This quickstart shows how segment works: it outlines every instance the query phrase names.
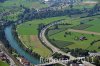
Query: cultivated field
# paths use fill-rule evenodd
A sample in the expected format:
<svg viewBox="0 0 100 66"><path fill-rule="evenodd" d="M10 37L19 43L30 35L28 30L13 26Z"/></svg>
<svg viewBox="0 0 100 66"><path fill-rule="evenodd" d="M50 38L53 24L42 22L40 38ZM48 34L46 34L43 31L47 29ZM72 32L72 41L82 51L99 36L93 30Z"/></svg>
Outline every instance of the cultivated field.
<svg viewBox="0 0 100 66"><path fill-rule="evenodd" d="M72 49L79 48L86 49L91 51L96 50L96 51L100 51L99 46L100 48L100 41L98 41L96 40L100 40L100 33L99 35L100 30L97 28L100 28L100 21L99 23L100 19L99 20L100 16L92 16L94 17L82 18L75 18L71 19L71 22L69 18L65 20L65 23L69 23L71 25L58 25L58 29L55 29L55 26L50 27L49 29L50 29L48 33L48 36L50 40L52 43L53 44L58 47L62 49L64 48L68 48ZM79 38L84 37L86 38L86 40L82 40ZM90 44L94 41L96 41L98 42L96 42L92 45ZM68 30L70 29L75 29L72 31ZM75 30L79 30L80 31L75 31ZM97 31L97 35L96 33Z"/></svg>
<svg viewBox="0 0 100 66"><path fill-rule="evenodd" d="M45 7L48 7L48 5L39 2L37 1L33 1L31 0L31 1L27 1L27 0L8 0L2 3L0 2L0 20L2 16L2 19L4 19L4 20L15 21L18 20L20 14L22 14L24 10L23 8L29 8L29 9L40 9L40 8L45 8ZM1 14L1 13L3 13ZM3 14L3 15L2 15Z"/></svg>
<svg viewBox="0 0 100 66"><path fill-rule="evenodd" d="M50 39L54 39L54 41L52 40L58 47L63 48L68 48L72 49L79 48L90 50L95 50L100 51L100 49L97 48L100 46L100 41L95 43L95 44L91 46L91 44L90 43L95 40L100 40L100 36L94 35L93 37L91 34L87 34L81 33L71 32L71 35L66 35L66 37L64 37L64 33L69 31L66 31L68 30L61 32L56 34L49 37ZM83 36L87 38L87 40L82 40L84 41L80 40L78 39L82 37L83 37ZM63 47L63 45L64 45L64 46Z"/></svg>
<svg viewBox="0 0 100 66"><path fill-rule="evenodd" d="M99 29L96 28L100 27L99 26L99 21L98 23L99 19L98 20L99 16L96 16L84 18L77 18L79 17L74 18L70 18L66 16L61 16L63 17L56 17L44 19L40 19L27 22L17 26L17 30L19 35L19 37L25 46L31 49L36 52L45 57L49 56L53 53L42 44L41 43L38 38L38 25L42 23L45 24L47 24L60 19L65 19L64 22L66 24L66 23L70 25L60 25L59 26L58 25L59 29L51 30L48 32L48 35L52 43L53 43L60 48L66 48L64 47L72 49L76 48L80 48L90 50L95 50L100 51L100 49L97 48L100 46L99 44L100 42L96 42L94 45L90 46L90 43L95 40L99 40L100 36L96 35L92 36L91 34L81 33L76 32L72 32L71 31L72 35L66 35L66 37L64 37L64 33L69 31L66 30L70 28L72 29L76 29L77 31L77 29L90 31L94 32L92 31L97 31L97 33ZM75 40L74 41L75 37L81 38L79 37L84 36L88 39L83 41L79 40ZM55 26L51 27L49 28L52 29L55 27ZM91 31L91 28L93 28L97 29L97 30L92 29ZM85 24L80 24L82 22ZM53 39L56 41L51 40ZM98 24L98 26L95 25Z"/></svg>
<svg viewBox="0 0 100 66"><path fill-rule="evenodd" d="M99 42L96 42L98 43L93 45L89 48L87 47L89 47L91 42L94 40L98 40L100 37L96 35L94 35L94 38L92 35L88 34L81 33L75 32L70 32L72 33L71 37L70 35L66 35L66 37L64 37L64 33L68 31L66 30L70 28L71 29L79 30L83 30L99 32L99 29L97 29L99 26L99 22L98 22L100 19L99 20L100 16L95 16L83 18L78 17L81 16L86 15L88 14L82 14L80 15L74 15L73 17L73 14L71 18L67 16L57 17L48 18L44 19L40 19L31 21L27 21L26 23L21 24L17 26L17 31L20 39L25 46L31 49L35 52L40 54L42 56L46 57L51 55L52 53L51 51L42 44L41 43L38 38L38 25L42 23L45 24L52 23L50 22L56 21L61 19L65 19L64 22L66 24L66 23L70 25L67 25L59 25L59 29L51 30L48 32L48 35L52 43L55 43L57 47L58 46L60 48L67 47L71 49L78 48L86 49L91 50L95 50L100 51L98 48L94 48L100 46L99 44L98 46ZM82 36L85 35L88 40L83 41L77 40L79 41L74 40L76 36L80 38ZM84 6L86 5L79 5L81 6L77 5L79 6L76 5L76 6L72 8L85 8ZM89 5L89 6L87 5L86 7L92 8L95 5ZM52 29L56 26L52 26L54 27L50 27L50 29ZM56 42L52 41L53 38ZM91 38L93 39L90 39Z"/></svg>
<svg viewBox="0 0 100 66"><path fill-rule="evenodd" d="M14 6L18 7L18 6L22 5L29 8L43 8L48 7L48 5L35 1L29 1L25 0L27 1L23 0L10 0L6 1L4 3L0 3L0 6L6 7L10 7Z"/></svg>
<svg viewBox="0 0 100 66"><path fill-rule="evenodd" d="M41 56L46 57L51 55L53 53L51 51L42 44L41 43L38 38L38 32L37 28L38 30L38 25L42 23L47 24L54 21L64 18L67 18L65 16L63 17L64 16L60 17L48 18L47 19L37 20L30 21L17 26L17 30L19 35L19 37L25 46L31 49L35 52L40 54Z"/></svg>

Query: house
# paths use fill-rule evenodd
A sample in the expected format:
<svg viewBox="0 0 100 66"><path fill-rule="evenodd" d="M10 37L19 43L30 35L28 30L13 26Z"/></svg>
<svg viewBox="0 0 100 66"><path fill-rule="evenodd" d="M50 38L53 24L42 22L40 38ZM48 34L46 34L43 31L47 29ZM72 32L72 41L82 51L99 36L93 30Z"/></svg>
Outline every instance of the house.
<svg viewBox="0 0 100 66"><path fill-rule="evenodd" d="M7 59L6 55L2 52L0 52L0 59L6 61Z"/></svg>
<svg viewBox="0 0 100 66"><path fill-rule="evenodd" d="M21 57L20 60L21 63L25 66L30 66L30 62L25 59L26 58Z"/></svg>
<svg viewBox="0 0 100 66"><path fill-rule="evenodd" d="M88 39L84 36L81 36L80 39L81 41L86 40Z"/></svg>

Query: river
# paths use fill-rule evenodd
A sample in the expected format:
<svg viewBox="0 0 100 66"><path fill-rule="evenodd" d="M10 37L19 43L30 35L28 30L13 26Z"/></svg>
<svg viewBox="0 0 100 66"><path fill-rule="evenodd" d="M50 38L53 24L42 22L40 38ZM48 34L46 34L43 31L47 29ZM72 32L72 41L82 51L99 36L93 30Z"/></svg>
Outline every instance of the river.
<svg viewBox="0 0 100 66"><path fill-rule="evenodd" d="M22 56L26 59L33 64L39 64L39 60L38 60L34 57L29 54L29 53L22 49L23 48L19 46L19 44L15 39L12 33L12 26L8 26L4 29L6 38L11 46L13 48Z"/></svg>

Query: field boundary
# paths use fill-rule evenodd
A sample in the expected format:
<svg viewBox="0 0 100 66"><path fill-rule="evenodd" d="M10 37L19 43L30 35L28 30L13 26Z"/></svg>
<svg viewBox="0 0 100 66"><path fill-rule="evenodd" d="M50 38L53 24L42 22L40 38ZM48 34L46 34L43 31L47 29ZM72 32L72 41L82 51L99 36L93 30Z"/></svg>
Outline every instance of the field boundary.
<svg viewBox="0 0 100 66"><path fill-rule="evenodd" d="M82 30L78 30L72 29L68 29L68 31L72 32L76 32L80 33L89 34L100 35L100 33L99 32L95 32Z"/></svg>

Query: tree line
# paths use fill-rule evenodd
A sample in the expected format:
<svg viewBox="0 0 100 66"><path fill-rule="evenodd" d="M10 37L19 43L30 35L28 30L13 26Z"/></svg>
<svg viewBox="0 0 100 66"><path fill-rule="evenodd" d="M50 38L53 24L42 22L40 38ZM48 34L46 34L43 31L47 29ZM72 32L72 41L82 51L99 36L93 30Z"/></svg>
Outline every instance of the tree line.
<svg viewBox="0 0 100 66"><path fill-rule="evenodd" d="M6 1L8 0L0 0L1 4L2 3Z"/></svg>

